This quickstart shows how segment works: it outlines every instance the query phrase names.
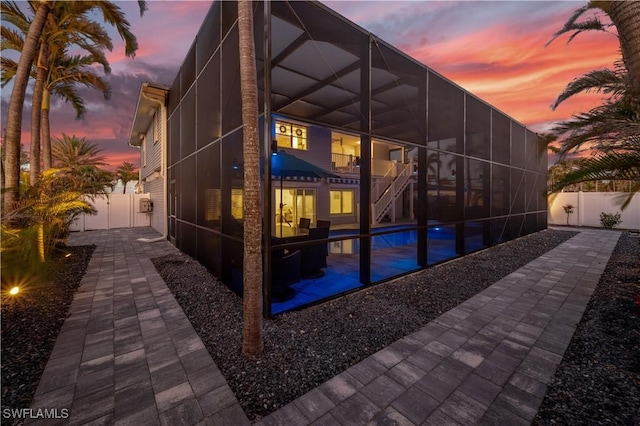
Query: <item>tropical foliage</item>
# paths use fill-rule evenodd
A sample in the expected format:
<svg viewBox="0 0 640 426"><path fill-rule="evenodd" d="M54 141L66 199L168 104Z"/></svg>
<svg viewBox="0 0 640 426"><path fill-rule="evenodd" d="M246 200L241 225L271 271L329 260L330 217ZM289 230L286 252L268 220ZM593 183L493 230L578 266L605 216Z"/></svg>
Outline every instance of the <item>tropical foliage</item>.
<svg viewBox="0 0 640 426"><path fill-rule="evenodd" d="M613 69L594 70L572 81L553 103L552 109L577 94L588 92L600 93L607 98L603 104L588 111L574 115L570 120L558 124L552 131L560 142L554 148L564 160L569 153L589 152L590 156L574 163L572 168L551 184L552 192L584 182L609 181L631 181L629 197L623 202L622 208L626 207L635 193L640 192L640 68L640 26L631 24L640 14L640 1L620 2L592 2L577 10L554 36L552 41L563 34L572 32L568 42L583 31L600 31L609 32L613 25L617 28L623 59L615 64ZM588 12L596 9L607 13L612 22L608 23L597 13L582 21L577 20Z"/></svg>
<svg viewBox="0 0 640 426"><path fill-rule="evenodd" d="M107 194L112 186L113 174L100 168L104 159L98 155L102 151L86 139L65 135L60 139L56 139L55 156L58 167L44 170L36 183L30 185L27 172L22 173L19 198L5 214L5 220L2 226L2 262L3 280L20 280L46 270L43 266L58 243L66 238L71 222L81 213L95 213L94 209L90 202L94 197Z"/></svg>
<svg viewBox="0 0 640 426"><path fill-rule="evenodd" d="M569 183L566 175L577 176L590 171L589 164L595 162L593 157L587 158L565 159L559 161L549 168L548 179L548 184L549 192L575 192L579 191L588 192L632 192L635 184L635 180L611 180L604 174L591 176L589 180L579 181L574 182L573 178Z"/></svg>
<svg viewBox="0 0 640 426"><path fill-rule="evenodd" d="M85 138L80 138L74 135L70 136L63 133L62 138L54 138L52 149L54 160L57 167L73 167L90 165L95 166L104 166L106 158L98 154L103 150Z"/></svg>
<svg viewBox="0 0 640 426"><path fill-rule="evenodd" d="M138 178L138 174L133 164L129 162L125 161L119 166L118 166L115 172L115 177L121 181L123 186L123 194L126 193L126 186L128 182L136 180Z"/></svg>
<svg viewBox="0 0 640 426"><path fill-rule="evenodd" d="M86 183L81 181L78 176L63 169L50 169L43 172L42 179L36 184L27 188L23 193L16 207L8 214L17 220L18 228L24 229L34 227L37 231L38 260L44 262L48 253L56 239L65 235L71 222L77 214L84 212L89 214L94 212L92 206L82 199L83 195L82 190L87 187Z"/></svg>
<svg viewBox="0 0 640 426"><path fill-rule="evenodd" d="M10 30L2 26L2 47L20 50L20 58L17 64L3 61L3 79L13 79L14 83L8 110L7 119L5 168L5 207L9 207L19 197L19 164L22 111L28 79L35 73L36 85L34 92L32 123L38 128L40 109L44 108L43 120L45 168L49 166L48 137L48 96L53 92L72 104L80 116L84 107L74 88L78 83L99 89L108 97L108 85L88 67L96 63L102 64L104 71L108 73L109 69L104 53L104 49L112 50L111 40L101 25L90 18L97 12L101 13L104 22L116 28L125 43L125 54L133 58L138 47L135 36L131 33L129 24L119 6L109 1L84 1L62 2L46 0L27 3L34 17L25 16L14 2L2 1L2 20L11 23L16 29ZM40 129L32 127L33 149L32 169L37 170L40 162L38 149ZM70 56L67 51L78 48L83 52L78 56ZM141 14L146 10L146 2L138 1ZM34 59L38 60L34 70ZM5 72L5 68L14 70Z"/></svg>

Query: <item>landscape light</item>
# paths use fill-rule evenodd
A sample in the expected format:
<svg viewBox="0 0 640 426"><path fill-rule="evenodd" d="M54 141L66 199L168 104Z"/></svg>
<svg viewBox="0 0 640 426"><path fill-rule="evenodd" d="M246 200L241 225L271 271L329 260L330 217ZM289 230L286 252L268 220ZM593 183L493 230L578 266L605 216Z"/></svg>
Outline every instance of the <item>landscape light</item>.
<svg viewBox="0 0 640 426"><path fill-rule="evenodd" d="M14 295L18 294L20 290L18 286L15 286L10 289L9 294Z"/></svg>
<svg viewBox="0 0 640 426"><path fill-rule="evenodd" d="M66 258L67 258L71 257L72 253L70 252L66 254L65 257Z"/></svg>

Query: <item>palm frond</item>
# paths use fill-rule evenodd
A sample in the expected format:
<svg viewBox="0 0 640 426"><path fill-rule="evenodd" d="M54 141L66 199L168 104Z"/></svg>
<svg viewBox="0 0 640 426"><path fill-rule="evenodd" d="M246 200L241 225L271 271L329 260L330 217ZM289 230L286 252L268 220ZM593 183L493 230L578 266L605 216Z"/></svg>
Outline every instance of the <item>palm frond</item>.
<svg viewBox="0 0 640 426"><path fill-rule="evenodd" d="M8 27L2 26L0 32L1 39L0 40L0 51L11 50L21 52L23 48L24 44L24 36L19 32Z"/></svg>
<svg viewBox="0 0 640 426"><path fill-rule="evenodd" d="M561 29L554 33L552 37L545 45L546 47L559 37L564 34L571 32L573 32L567 41L567 44L571 42L577 35L585 31L601 31L606 32L611 25L612 24L604 24L597 15L588 18L584 21L578 23L578 19L582 17L587 11L593 8L591 5L586 5L574 11L574 12Z"/></svg>
<svg viewBox="0 0 640 426"><path fill-rule="evenodd" d="M5 56L1 56L0 59L1 73L0 77L1 85L0 87L3 87L13 79L16 73L17 69L17 63L11 59Z"/></svg>
<svg viewBox="0 0 640 426"><path fill-rule="evenodd" d="M125 43L125 55L132 58L135 57L135 53L138 48L138 43L136 37L131 31L131 27L129 22L119 6L113 2L107 1L78 1L71 4L87 9L95 9L101 13L105 22L116 28L121 38Z"/></svg>
<svg viewBox="0 0 640 426"><path fill-rule="evenodd" d="M14 1L2 1L0 5L0 18L3 22L3 26L8 23L16 27L22 31L26 34L28 31L29 26L31 22Z"/></svg>
<svg viewBox="0 0 640 426"><path fill-rule="evenodd" d="M640 180L640 151L630 151L628 152L612 152L585 159L580 162L577 168L569 172L552 185L551 192L557 192L569 185L574 185L579 183L593 181L610 180L633 181Z"/></svg>
<svg viewBox="0 0 640 426"><path fill-rule="evenodd" d="M562 140L558 152L563 156L586 145L592 148L608 151L614 150L629 144L635 144L640 136L640 120L637 109L633 104L626 101L624 97L612 102L608 102L585 112L574 115L572 119L558 123L551 131Z"/></svg>
<svg viewBox="0 0 640 426"><path fill-rule="evenodd" d="M573 80L558 97L551 106L551 109L554 110L564 101L578 94L592 92L606 94L614 96L619 96L625 92L625 85L627 76L626 72L622 73L621 72L608 69L600 69L589 72L580 77Z"/></svg>
<svg viewBox="0 0 640 426"><path fill-rule="evenodd" d="M82 118L86 112L86 108L83 99L79 95L74 85L66 82L61 82L55 85L50 89L66 103L70 103L76 112L76 119L78 120Z"/></svg>

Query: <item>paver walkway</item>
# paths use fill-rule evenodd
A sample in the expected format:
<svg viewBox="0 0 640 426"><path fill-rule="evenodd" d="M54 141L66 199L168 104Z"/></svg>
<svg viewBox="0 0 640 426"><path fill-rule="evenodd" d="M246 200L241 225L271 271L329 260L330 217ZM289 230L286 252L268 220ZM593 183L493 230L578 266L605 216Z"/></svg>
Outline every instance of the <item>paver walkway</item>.
<svg viewBox="0 0 640 426"><path fill-rule="evenodd" d="M579 321L620 236L618 231L586 230L437 318L419 331L403 338L359 363L262 420L259 425L458 425L529 425L534 418Z"/></svg>
<svg viewBox="0 0 640 426"><path fill-rule="evenodd" d="M258 422L262 425L459 424L530 424L619 237L619 232L586 230L444 314L420 330L390 345ZM161 424L174 425L219 424L242 425L250 422L183 312L149 259L177 251L168 242L142 243L137 238L153 238L159 235L149 228L72 233L69 244L98 244L59 336L34 398L32 408L69 408L71 417L58 424Z"/></svg>
<svg viewBox="0 0 640 426"><path fill-rule="evenodd" d="M204 421L208 424L250 424L228 385L179 305L149 259L178 251L166 241L151 243L138 242L137 238L154 238L160 235L149 227L128 229L72 233L68 242L72 245L97 244L96 249L57 340L39 385L31 408L69 408L70 418L58 420L57 424L192 425ZM37 422L48 425L54 424L50 419Z"/></svg>

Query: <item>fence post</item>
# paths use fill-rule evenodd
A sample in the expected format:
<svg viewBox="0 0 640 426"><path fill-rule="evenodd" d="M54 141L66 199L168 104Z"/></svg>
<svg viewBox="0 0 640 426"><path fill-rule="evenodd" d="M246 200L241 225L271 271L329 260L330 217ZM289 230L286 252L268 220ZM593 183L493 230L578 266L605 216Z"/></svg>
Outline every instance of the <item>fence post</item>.
<svg viewBox="0 0 640 426"><path fill-rule="evenodd" d="M583 192L579 190L578 195L578 205L577 209L578 217L578 225L579 227L583 226L584 220L584 214L583 210L584 202Z"/></svg>

